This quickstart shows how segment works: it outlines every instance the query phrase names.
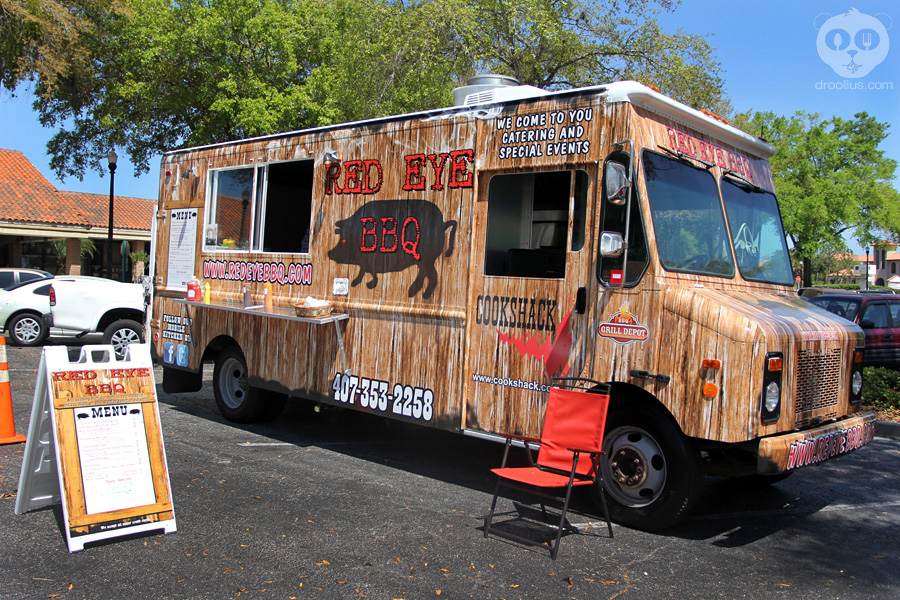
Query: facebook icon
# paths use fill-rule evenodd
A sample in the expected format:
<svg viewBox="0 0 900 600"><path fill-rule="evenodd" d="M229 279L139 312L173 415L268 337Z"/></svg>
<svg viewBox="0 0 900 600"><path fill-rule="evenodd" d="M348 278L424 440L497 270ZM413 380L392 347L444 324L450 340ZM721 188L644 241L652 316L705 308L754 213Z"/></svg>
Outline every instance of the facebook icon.
<svg viewBox="0 0 900 600"><path fill-rule="evenodd" d="M163 361L166 363L171 364L175 362L175 344L172 342L164 342Z"/></svg>

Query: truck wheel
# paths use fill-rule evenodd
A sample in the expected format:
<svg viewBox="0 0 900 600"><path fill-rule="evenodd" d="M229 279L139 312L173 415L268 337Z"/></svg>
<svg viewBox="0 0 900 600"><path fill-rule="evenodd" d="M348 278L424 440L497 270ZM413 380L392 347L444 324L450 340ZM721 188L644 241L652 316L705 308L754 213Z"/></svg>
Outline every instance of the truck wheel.
<svg viewBox="0 0 900 600"><path fill-rule="evenodd" d="M653 531L664 529L677 523L687 515L701 490L702 472L698 452L672 421L656 411L627 409L609 413L603 446L605 456L601 457L601 469L611 517L618 522L635 528Z"/></svg>
<svg viewBox="0 0 900 600"><path fill-rule="evenodd" d="M126 347L131 344L141 342L141 337L142 327L138 322L128 319L121 319L114 322L105 329L103 336L103 344L113 345L116 356L120 359L124 357Z"/></svg>
<svg viewBox="0 0 900 600"><path fill-rule="evenodd" d="M15 345L26 346L35 346L40 344L44 339L48 332L40 316L26 313L14 317L8 324L7 331L10 335L11 340Z"/></svg>
<svg viewBox="0 0 900 600"><path fill-rule="evenodd" d="M275 418L281 413L288 396L250 386L248 382L246 361L240 349L234 345L222 351L216 359L213 377L214 396L219 411L227 420L239 423L248 423Z"/></svg>

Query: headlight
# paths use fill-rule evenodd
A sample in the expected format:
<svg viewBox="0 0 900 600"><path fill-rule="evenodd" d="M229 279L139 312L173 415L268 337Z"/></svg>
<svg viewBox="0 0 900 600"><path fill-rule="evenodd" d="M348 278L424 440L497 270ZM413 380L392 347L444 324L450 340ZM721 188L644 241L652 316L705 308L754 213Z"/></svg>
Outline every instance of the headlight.
<svg viewBox="0 0 900 600"><path fill-rule="evenodd" d="M765 396L765 410L770 413L775 413L778 407L780 400L780 386L774 381L767 384Z"/></svg>
<svg viewBox="0 0 900 600"><path fill-rule="evenodd" d="M865 352L864 347L858 347L854 349L851 367L850 403L855 405L861 401L861 393L863 385L863 373Z"/></svg>
<svg viewBox="0 0 900 600"><path fill-rule="evenodd" d="M853 396L858 396L862 390L863 382L862 373L858 370L853 372L851 380L851 389Z"/></svg>
<svg viewBox="0 0 900 600"><path fill-rule="evenodd" d="M780 416L780 409L782 378L784 363L784 357L782 352L768 352L765 357L762 396L760 404L760 418L763 423L770 423L778 420Z"/></svg>

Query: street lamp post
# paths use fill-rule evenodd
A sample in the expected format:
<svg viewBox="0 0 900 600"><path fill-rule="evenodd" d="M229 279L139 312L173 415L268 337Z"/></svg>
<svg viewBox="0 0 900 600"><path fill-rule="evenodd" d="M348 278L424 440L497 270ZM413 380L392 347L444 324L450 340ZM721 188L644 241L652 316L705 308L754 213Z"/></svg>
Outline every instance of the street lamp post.
<svg viewBox="0 0 900 600"><path fill-rule="evenodd" d="M867 243L866 248L866 265L865 272L866 290L869 291L869 247Z"/></svg>
<svg viewBox="0 0 900 600"><path fill-rule="evenodd" d="M108 279L112 279L112 258L113 236L113 217L114 195L114 178L117 160L117 155L114 150L111 150L107 157L111 177L110 182L109 209L108 226L107 253L107 264L106 275Z"/></svg>

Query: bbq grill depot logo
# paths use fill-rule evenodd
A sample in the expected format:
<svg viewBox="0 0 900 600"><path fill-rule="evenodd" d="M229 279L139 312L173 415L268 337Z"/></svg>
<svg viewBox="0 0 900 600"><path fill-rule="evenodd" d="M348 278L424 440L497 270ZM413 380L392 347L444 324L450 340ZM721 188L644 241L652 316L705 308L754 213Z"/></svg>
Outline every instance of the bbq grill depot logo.
<svg viewBox="0 0 900 600"><path fill-rule="evenodd" d="M817 50L821 60L831 67L839 77L860 78L867 75L887 57L889 46L888 30L892 24L891 18L882 12L874 16L861 13L854 8L845 13L832 16L826 13L819 14L814 22L818 32L816 43Z"/></svg>
<svg viewBox="0 0 900 600"><path fill-rule="evenodd" d="M600 324L598 328L598 333L601 337L608 338L619 344L629 344L637 341L642 342L648 339L649 335L649 329L645 326L640 324L636 318L629 310L627 305L622 305L617 313L611 316L608 321Z"/></svg>

